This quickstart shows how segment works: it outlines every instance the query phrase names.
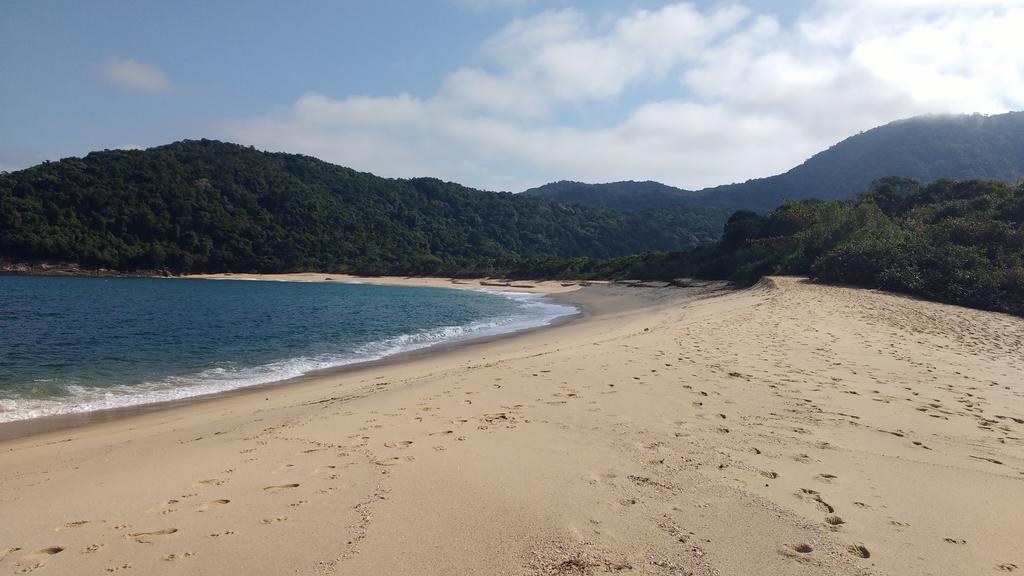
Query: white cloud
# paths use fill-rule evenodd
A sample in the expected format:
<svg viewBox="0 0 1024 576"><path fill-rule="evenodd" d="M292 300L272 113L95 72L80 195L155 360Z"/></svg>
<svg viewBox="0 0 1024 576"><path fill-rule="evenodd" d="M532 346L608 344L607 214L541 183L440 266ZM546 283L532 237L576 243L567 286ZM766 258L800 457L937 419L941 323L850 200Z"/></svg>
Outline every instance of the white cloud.
<svg viewBox="0 0 1024 576"><path fill-rule="evenodd" d="M577 10L548 11L526 19L516 20L485 44L484 52L505 66L508 77L526 82L555 99L564 101L599 100L617 97L631 84L660 80L676 65L696 58L711 40L735 27L747 16L749 10L735 5L703 14L690 4L676 4L654 11L641 10L620 18L604 35L590 32L586 17Z"/></svg>
<svg viewBox="0 0 1024 576"><path fill-rule="evenodd" d="M512 21L480 47L485 66L461 68L446 76L438 93L425 99L406 95L341 97L307 94L282 114L224 124L225 136L264 148L302 152L387 176L432 175L486 188L515 190L559 178L587 180L652 179L691 188L737 181L783 171L848 135L899 118L925 113L994 112L1024 108L1024 55L1018 35L1024 27L1024 0L960 2L941 0L868 0L856 3L824 0L809 5L791 26L737 4L702 11L689 4L671 4L657 10L639 10L600 20L573 9L548 11ZM637 103L618 119L581 127L568 120L595 107L614 107L625 98ZM642 100L653 86L661 97Z"/></svg>
<svg viewBox="0 0 1024 576"><path fill-rule="evenodd" d="M168 92L171 88L171 81L165 72L155 65L138 61L131 58L108 58L101 63L100 68L101 77L110 84L127 90L151 93Z"/></svg>

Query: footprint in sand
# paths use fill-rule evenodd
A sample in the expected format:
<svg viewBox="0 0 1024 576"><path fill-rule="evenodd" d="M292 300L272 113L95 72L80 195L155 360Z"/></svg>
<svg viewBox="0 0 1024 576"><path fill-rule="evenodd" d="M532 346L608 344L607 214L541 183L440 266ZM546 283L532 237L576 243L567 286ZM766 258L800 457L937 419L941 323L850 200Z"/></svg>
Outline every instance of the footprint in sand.
<svg viewBox="0 0 1024 576"><path fill-rule="evenodd" d="M263 490L269 492L273 493L277 493L282 491L299 487L301 485L298 483L292 483L290 484L276 485L264 487Z"/></svg>
<svg viewBox="0 0 1024 576"><path fill-rule="evenodd" d="M155 507L146 512L157 512L161 514L167 514L175 512L178 509L174 506L179 503L179 499L169 499L162 502Z"/></svg>
<svg viewBox="0 0 1024 576"><path fill-rule="evenodd" d="M283 522L287 521L289 517L283 516L280 517L260 519L260 523L266 525Z"/></svg>
<svg viewBox="0 0 1024 576"><path fill-rule="evenodd" d="M104 544L91 544L91 545L84 547L81 552L84 554L91 554L97 552L106 546Z"/></svg>
<svg viewBox="0 0 1024 576"><path fill-rule="evenodd" d="M785 544L779 548L779 553L784 556L802 564L817 564L812 555L813 547L806 543L796 543L792 544Z"/></svg>
<svg viewBox="0 0 1024 576"><path fill-rule="evenodd" d="M795 552L802 554L809 554L813 551L813 547L808 544L804 543L798 543L794 544L787 544L786 547Z"/></svg>
<svg viewBox="0 0 1024 576"><path fill-rule="evenodd" d="M846 547L847 552L856 557L864 559L870 558L871 555L869 550L862 544L852 544Z"/></svg>
<svg viewBox="0 0 1024 576"><path fill-rule="evenodd" d="M227 499L216 499L204 503L195 511L200 512L204 512L218 508L231 502Z"/></svg>
<svg viewBox="0 0 1024 576"><path fill-rule="evenodd" d="M193 552L188 551L181 553L173 553L163 557L162 558L163 561L176 561L182 559L191 557L195 555Z"/></svg>
<svg viewBox="0 0 1024 576"><path fill-rule="evenodd" d="M154 538L170 535L178 532L178 528L166 528L160 530L149 532L130 533L126 536L139 543L148 544L152 544Z"/></svg>
<svg viewBox="0 0 1024 576"><path fill-rule="evenodd" d="M1017 570L1018 566L1012 563L1004 563L1006 564L1001 564L996 567L996 569L1002 572L1013 572Z"/></svg>
<svg viewBox="0 0 1024 576"><path fill-rule="evenodd" d="M836 515L829 515L825 517L825 521L833 530L838 529L839 525L845 524L845 520L840 517Z"/></svg>
<svg viewBox="0 0 1024 576"><path fill-rule="evenodd" d="M78 521L74 521L65 523L62 528L58 528L57 530L66 529L71 529L78 528L90 522L87 520L80 520Z"/></svg>
<svg viewBox="0 0 1024 576"><path fill-rule="evenodd" d="M821 510L829 514L833 514L835 511L833 507L825 501L817 491L810 489L802 488L797 492L797 496L801 498L812 502Z"/></svg>
<svg viewBox="0 0 1024 576"><path fill-rule="evenodd" d="M403 440L405 441L391 442L387 442L383 445L388 448L399 448L397 449L407 448L413 444L413 441Z"/></svg>
<svg viewBox="0 0 1024 576"><path fill-rule="evenodd" d="M54 546L36 550L20 559L17 564L20 568L17 573L28 573L44 567L47 563L49 558L62 552L64 548L60 546Z"/></svg>

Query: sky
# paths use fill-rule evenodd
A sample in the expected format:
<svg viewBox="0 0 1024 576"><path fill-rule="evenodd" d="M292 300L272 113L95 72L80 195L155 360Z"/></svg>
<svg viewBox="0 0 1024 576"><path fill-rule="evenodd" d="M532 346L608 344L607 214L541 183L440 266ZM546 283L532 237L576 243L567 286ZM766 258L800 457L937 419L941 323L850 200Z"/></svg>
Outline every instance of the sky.
<svg viewBox="0 0 1024 576"><path fill-rule="evenodd" d="M778 174L849 136L888 122L920 114L995 113L1024 109L1024 0L898 0L716 1L675 2L634 0L357 0L311 1L4 0L0 5L0 169L8 171L101 149L151 147L186 138L215 138L268 150L300 153L387 177L432 176L490 190L519 191L551 181L655 180L692 189Z"/></svg>

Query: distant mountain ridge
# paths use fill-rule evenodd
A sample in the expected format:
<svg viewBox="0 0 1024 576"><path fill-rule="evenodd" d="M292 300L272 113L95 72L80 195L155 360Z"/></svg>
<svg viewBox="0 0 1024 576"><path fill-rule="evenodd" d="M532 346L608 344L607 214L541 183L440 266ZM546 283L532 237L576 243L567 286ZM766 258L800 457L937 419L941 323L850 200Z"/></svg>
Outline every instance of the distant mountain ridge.
<svg viewBox="0 0 1024 576"><path fill-rule="evenodd" d="M562 181L531 189L524 193L594 206L626 210L648 209L676 205L703 205L767 211L789 200L816 198L824 200L848 199L868 189L873 181L890 176L902 177L925 183L941 179L1013 181L1024 176L1024 111L994 115L921 116L893 122L847 138L783 174L694 191L689 191L655 182L622 182L595 184Z"/></svg>
<svg viewBox="0 0 1024 576"><path fill-rule="evenodd" d="M593 184L571 181L558 181L527 190L523 194L546 197L562 201L623 211L634 211L691 203L698 199L697 193L677 188L655 181L627 181Z"/></svg>
<svg viewBox="0 0 1024 576"><path fill-rule="evenodd" d="M126 271L163 268L183 272L271 272L307 270L377 274L487 274L517 267L542 270L548 258L611 258L648 251L674 251L715 241L731 212L744 208L765 212L791 199L848 199L868 189L874 180L896 176L927 182L939 179L1012 181L1024 175L1024 112L988 116L931 116L899 121L848 138L782 175L692 192L653 182L624 182L594 185L560 181L522 194L484 192L431 178L387 179L299 155L261 152L250 147L208 140L184 141L145 150L110 150L0 174L0 258L10 262L59 262Z"/></svg>

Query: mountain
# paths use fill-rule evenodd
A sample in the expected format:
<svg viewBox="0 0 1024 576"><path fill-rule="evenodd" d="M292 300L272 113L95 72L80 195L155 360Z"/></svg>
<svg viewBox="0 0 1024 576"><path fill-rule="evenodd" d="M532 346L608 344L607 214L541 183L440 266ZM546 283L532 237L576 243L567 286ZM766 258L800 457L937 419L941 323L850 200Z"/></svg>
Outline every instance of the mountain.
<svg viewBox="0 0 1024 576"><path fill-rule="evenodd" d="M644 209L677 205L705 205L765 212L789 200L816 198L825 200L848 199L868 189L873 181L892 175L926 183L941 179L1013 181L1024 176L1024 111L995 115L924 116L893 122L848 138L783 174L691 192L653 182L626 182L593 185L580 183L560 182L529 190L528 194L576 202L591 206L628 208L635 205Z"/></svg>
<svg viewBox="0 0 1024 576"><path fill-rule="evenodd" d="M278 271L312 270L374 274L430 274L487 273L533 257L612 257L649 250L675 250L715 240L727 213L716 207L678 207L652 212L625 213L564 203L541 197L479 191L434 179L386 179L299 155L260 152L250 147L208 140L184 141L151 149L102 151L0 175L0 257L17 261L59 261L120 270L167 269L179 272Z"/></svg>
<svg viewBox="0 0 1024 576"><path fill-rule="evenodd" d="M740 210L729 218L720 241L688 251L634 255L608 261L548 261L544 267L552 277L599 278L626 278L644 280L671 280L684 277L728 280L740 286L750 286L766 275L799 275L818 280L900 292L943 302L1024 316L1024 182L1013 185L995 181L964 181L940 180L924 186L913 181L894 177L880 180L869 190L852 201L801 200L787 203L765 215Z"/></svg>
<svg viewBox="0 0 1024 576"><path fill-rule="evenodd" d="M558 181L527 190L523 194L545 197L562 201L623 211L637 211L691 203L698 198L696 193L684 190L653 181L627 181L597 184L588 184L571 181Z"/></svg>

